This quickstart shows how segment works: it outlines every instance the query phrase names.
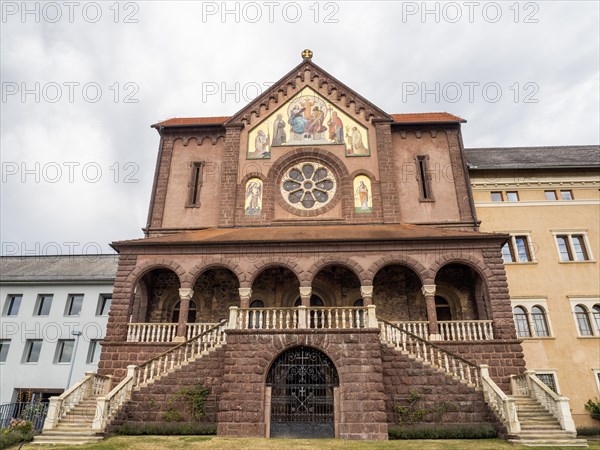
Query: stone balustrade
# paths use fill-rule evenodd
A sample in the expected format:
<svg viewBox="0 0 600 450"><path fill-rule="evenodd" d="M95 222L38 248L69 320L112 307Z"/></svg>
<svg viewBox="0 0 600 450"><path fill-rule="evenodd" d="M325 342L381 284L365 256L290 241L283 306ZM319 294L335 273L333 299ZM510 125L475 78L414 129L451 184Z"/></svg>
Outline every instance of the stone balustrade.
<svg viewBox="0 0 600 450"><path fill-rule="evenodd" d="M229 328L241 330L285 330L308 329L348 329L377 328L374 305L363 307L309 307L301 306L293 308L244 308L230 307L230 315Z"/></svg>
<svg viewBox="0 0 600 450"><path fill-rule="evenodd" d="M175 341L178 323L128 323L127 342L169 343ZM186 339L189 339L200 334L217 325L217 323L189 323L187 326Z"/></svg>

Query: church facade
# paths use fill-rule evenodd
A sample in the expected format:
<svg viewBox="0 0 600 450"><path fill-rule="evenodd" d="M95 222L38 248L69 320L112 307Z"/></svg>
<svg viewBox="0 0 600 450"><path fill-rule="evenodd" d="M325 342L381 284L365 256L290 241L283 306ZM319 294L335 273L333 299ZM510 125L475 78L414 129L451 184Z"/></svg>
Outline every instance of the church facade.
<svg viewBox="0 0 600 450"><path fill-rule="evenodd" d="M97 386L99 415L91 428L99 431L126 422L162 422L177 390L200 384L210 390L207 407L220 435L241 436L337 437L347 439L387 439L389 425L408 422L493 423L504 435L521 436L531 427L516 415L525 398L554 405L547 413L558 434L575 432L567 401L549 392L538 379L526 370L521 343L516 333L501 249L509 235L479 231L461 134L462 119L447 113L387 114L315 64L309 51L303 53L303 61L263 94L232 117L171 119L154 125L161 139L145 238L113 243L120 256L108 325L97 373L87 380ZM415 420L404 413L416 395L428 414ZM177 413L180 420L194 420L182 407ZM47 421L48 429L59 426L59 418Z"/></svg>

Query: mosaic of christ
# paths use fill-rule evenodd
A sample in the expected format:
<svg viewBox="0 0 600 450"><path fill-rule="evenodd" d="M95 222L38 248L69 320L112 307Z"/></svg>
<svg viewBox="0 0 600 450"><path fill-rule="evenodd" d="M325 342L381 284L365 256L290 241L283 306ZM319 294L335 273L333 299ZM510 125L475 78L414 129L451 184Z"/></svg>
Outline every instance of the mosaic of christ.
<svg viewBox="0 0 600 450"><path fill-rule="evenodd" d="M335 106L327 102L310 88L304 88L302 91L254 128L249 134L247 159L270 159L271 148L281 146L318 145L346 145L345 156L369 156L370 152L368 142L367 129Z"/></svg>

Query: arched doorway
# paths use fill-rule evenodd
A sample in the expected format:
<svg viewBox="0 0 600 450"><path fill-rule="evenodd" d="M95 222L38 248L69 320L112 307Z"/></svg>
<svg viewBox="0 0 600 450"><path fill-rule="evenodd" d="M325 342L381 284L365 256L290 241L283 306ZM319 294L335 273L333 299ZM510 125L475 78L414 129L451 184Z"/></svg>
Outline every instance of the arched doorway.
<svg viewBox="0 0 600 450"><path fill-rule="evenodd" d="M337 371L332 361L323 353L313 348L301 346L291 349L281 354L273 363L268 373L267 384L271 393L270 426L270 437L301 438L331 438L335 437L334 412L334 389L340 384Z"/></svg>

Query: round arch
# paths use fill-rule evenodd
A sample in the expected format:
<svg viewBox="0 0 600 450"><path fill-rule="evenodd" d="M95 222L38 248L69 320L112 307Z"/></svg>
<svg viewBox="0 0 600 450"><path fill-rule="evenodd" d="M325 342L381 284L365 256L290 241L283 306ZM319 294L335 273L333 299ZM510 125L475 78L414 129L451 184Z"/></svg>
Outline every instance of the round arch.
<svg viewBox="0 0 600 450"><path fill-rule="evenodd" d="M419 261L409 256L403 256L399 257L395 256L387 256L381 258L371 265L368 272L370 276L368 280L372 286L372 284L378 272L388 266L393 265L400 265L414 272L422 284L427 284L429 270L424 267Z"/></svg>
<svg viewBox="0 0 600 450"><path fill-rule="evenodd" d="M282 257L270 257L269 261L260 263L255 266L253 271L248 273L248 282L250 288L259 276L269 269L282 267L289 270L297 279L299 283L301 283L303 271L298 264L293 262L290 258Z"/></svg>
<svg viewBox="0 0 600 450"><path fill-rule="evenodd" d="M236 278L240 287L249 287L244 285L245 278L245 274L237 264L233 265L223 258L216 258L197 264L190 272L190 288L194 286L201 275L207 271L213 269L222 269L229 270Z"/></svg>
<svg viewBox="0 0 600 450"><path fill-rule="evenodd" d="M315 262L305 274L305 278L301 279L301 286L310 286L320 271L331 266L341 266L351 271L358 279L361 285L365 285L365 283L368 279L367 271L357 262L350 258L330 257L322 258Z"/></svg>
<svg viewBox="0 0 600 450"><path fill-rule="evenodd" d="M272 361L266 373L265 384L267 388L267 402L271 404L269 430L270 437L334 438L335 434L335 390L340 386L339 371L331 357L322 350L311 346L297 345L288 348L278 354Z"/></svg>

